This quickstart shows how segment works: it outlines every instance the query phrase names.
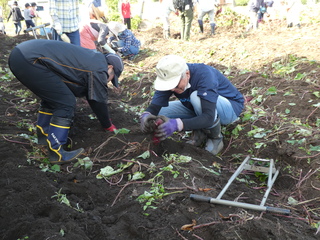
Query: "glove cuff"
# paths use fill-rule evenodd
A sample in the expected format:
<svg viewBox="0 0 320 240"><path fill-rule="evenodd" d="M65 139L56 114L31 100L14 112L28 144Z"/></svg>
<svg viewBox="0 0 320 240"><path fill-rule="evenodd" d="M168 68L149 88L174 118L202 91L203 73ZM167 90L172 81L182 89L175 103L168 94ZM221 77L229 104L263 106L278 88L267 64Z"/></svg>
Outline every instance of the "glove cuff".
<svg viewBox="0 0 320 240"><path fill-rule="evenodd" d="M104 48L109 52L115 54L116 53L108 44L107 42L104 46L103 44L103 48Z"/></svg>
<svg viewBox="0 0 320 240"><path fill-rule="evenodd" d="M182 120L179 118L176 119L177 123L177 127L178 131L182 131L183 129L183 125L184 127Z"/></svg>
<svg viewBox="0 0 320 240"><path fill-rule="evenodd" d="M145 117L151 114L150 112L143 112L140 116L140 118L139 116L140 120Z"/></svg>

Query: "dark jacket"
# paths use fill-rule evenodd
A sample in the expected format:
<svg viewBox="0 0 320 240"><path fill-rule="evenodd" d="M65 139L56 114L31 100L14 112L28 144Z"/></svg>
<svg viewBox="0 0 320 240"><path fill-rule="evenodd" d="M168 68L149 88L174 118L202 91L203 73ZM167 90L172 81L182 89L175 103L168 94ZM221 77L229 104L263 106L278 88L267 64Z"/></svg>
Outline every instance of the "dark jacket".
<svg viewBox="0 0 320 240"><path fill-rule="evenodd" d="M66 84L76 97L87 97L88 100L93 100L97 102L106 103L108 96L107 88L108 70L108 64L104 54L60 41L56 41L40 39L35 39L20 43L16 47L25 57L27 61L41 68L45 67L46 68L60 76L64 82Z"/></svg>
<svg viewBox="0 0 320 240"><path fill-rule="evenodd" d="M109 34L109 29L107 25L107 24L101 22L95 21L91 21L93 22L90 22L91 27L97 31L99 33L97 41L101 46L105 45L107 42L106 36Z"/></svg>
<svg viewBox="0 0 320 240"><path fill-rule="evenodd" d="M14 6L11 10L8 17L8 22L12 14L12 18L14 22L18 22L24 20L24 17L22 16L20 8L18 6Z"/></svg>

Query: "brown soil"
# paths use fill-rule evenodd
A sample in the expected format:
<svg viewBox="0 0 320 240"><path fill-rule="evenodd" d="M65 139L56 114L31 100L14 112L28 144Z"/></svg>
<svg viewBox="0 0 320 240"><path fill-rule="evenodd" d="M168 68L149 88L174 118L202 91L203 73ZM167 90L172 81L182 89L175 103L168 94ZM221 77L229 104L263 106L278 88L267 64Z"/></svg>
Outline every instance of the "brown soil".
<svg viewBox="0 0 320 240"><path fill-rule="evenodd" d="M17 89L26 89L14 78L10 78L6 60L11 50L16 44L34 37L25 35L16 37L1 35L0 65L1 69L0 106L1 133L0 146L0 202L0 239L7 239L140 239L319 239L320 205L320 164L318 152L310 147L320 146L319 135L319 95L320 57L319 46L319 24L303 24L302 29L286 29L283 22L273 22L269 25L263 25L257 33L244 33L244 27L235 23L233 27L218 26L215 36L199 35L195 20L190 42L179 41L178 22L174 20L172 30L173 39L167 41L162 38L162 29L156 24L151 28L134 32L144 42L140 55L132 62L125 60L125 71L122 77L120 92L110 88L110 109L112 120L118 129L125 128L130 130L129 134L120 133L116 135L103 132L97 120L90 117L92 113L86 101L79 99L73 128L69 135L73 148L84 147L87 155L95 163L89 170L75 164L62 165L59 172L48 171L44 162L46 149L41 149L28 138L35 135L34 127L39 101L33 102L37 97L31 95L27 97L18 95ZM217 158L203 149L186 144L187 134L179 133L157 145L152 143L152 136L141 133L138 120L139 112L143 110L151 100L152 84L155 77L154 68L159 58L167 54L180 54L189 62L204 62L224 72L247 98L246 111L258 116L258 108L262 115L245 121L245 112L238 122L223 128L225 148ZM265 205L291 210L290 216L189 200L190 193L216 198L239 165L249 155L264 159L274 159L280 171ZM222 198L259 205L266 189L266 181L249 172L239 175ZM157 186L163 186L165 193L173 193L156 200L144 211L145 203L138 203L137 198L146 191L151 192ZM115 168L134 160L134 164L122 172L107 179L96 179L100 169L108 165ZM179 154L193 158L189 163L179 163L177 158L169 161L162 157L170 154ZM259 127L269 132L262 138L248 136L248 132ZM127 177L138 171L144 172L145 178L130 182ZM70 206L59 202L56 196L61 191L70 202ZM282 74L276 74L276 64L291 67ZM156 178L156 174L170 164L175 172L165 171ZM195 223L189 230L181 230L183 225ZM148 158L137 157L147 151L151 154ZM291 145L288 140L305 140ZM307 75L299 80L293 80L301 74ZM293 204L288 199L295 199L299 204ZM230 133L239 128L239 134ZM259 149L256 143L263 143Z"/></svg>

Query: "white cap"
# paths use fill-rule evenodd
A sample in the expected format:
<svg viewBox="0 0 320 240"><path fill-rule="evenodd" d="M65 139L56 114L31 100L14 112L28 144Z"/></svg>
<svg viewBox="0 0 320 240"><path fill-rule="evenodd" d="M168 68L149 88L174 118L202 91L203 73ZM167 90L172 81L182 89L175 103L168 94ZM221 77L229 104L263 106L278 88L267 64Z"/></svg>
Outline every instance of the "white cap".
<svg viewBox="0 0 320 240"><path fill-rule="evenodd" d="M156 90L161 91L165 91L173 89L178 85L181 79L181 74L187 70L187 66L185 61L182 57L175 55L168 55L164 57L157 63L156 70L157 77L154 83L154 86Z"/></svg>

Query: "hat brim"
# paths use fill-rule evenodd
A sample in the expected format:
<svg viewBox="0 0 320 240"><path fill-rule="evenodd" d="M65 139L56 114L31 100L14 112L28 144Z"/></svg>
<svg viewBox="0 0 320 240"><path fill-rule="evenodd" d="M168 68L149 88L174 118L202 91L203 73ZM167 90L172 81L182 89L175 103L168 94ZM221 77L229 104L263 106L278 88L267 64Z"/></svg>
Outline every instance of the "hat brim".
<svg viewBox="0 0 320 240"><path fill-rule="evenodd" d="M181 74L180 74L178 75L177 75L168 79L163 79L159 77L157 77L154 83L154 88L159 91L167 91L173 89L177 87L179 83L181 78Z"/></svg>

